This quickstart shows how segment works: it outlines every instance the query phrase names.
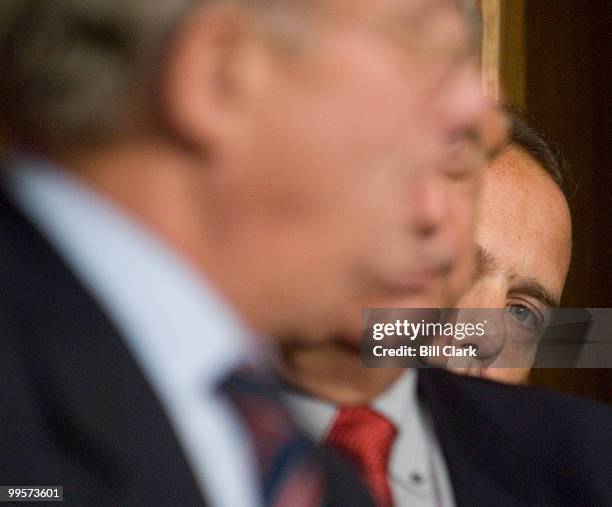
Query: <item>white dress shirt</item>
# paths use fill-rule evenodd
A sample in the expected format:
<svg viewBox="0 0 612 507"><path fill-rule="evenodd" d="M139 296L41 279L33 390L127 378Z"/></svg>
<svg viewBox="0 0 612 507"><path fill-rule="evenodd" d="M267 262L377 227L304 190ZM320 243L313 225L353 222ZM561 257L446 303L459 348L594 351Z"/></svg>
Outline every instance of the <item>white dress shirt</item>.
<svg viewBox="0 0 612 507"><path fill-rule="evenodd" d="M66 172L41 161L20 158L10 162L8 177L9 189L16 203L52 244L115 324L144 373L166 412L203 494L210 505L225 507L254 507L261 504L252 448L247 434L230 406L217 391L218 383L232 368L256 356L251 334L212 288L168 247L136 220Z"/></svg>
<svg viewBox="0 0 612 507"><path fill-rule="evenodd" d="M389 420L398 430L397 435L392 447L389 465L389 480L396 507L409 507L454 506L454 499L451 485L445 462L428 415L418 400L416 389L417 374L415 370L407 370L392 386L372 403L371 407ZM325 440L334 422L338 409L333 404L292 391L287 391L285 397L287 403L294 415L297 423L313 438L321 442Z"/></svg>

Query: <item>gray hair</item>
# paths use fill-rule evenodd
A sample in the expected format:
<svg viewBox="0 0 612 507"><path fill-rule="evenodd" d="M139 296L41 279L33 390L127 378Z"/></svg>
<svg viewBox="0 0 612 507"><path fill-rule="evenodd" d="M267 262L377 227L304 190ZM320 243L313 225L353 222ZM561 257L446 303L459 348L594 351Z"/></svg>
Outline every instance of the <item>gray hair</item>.
<svg viewBox="0 0 612 507"><path fill-rule="evenodd" d="M190 9L198 5L213 4L222 0L0 0L0 68L4 71L0 81L0 120L8 133L9 141L38 148L74 143L81 146L100 144L131 129L140 107L157 92L156 74L159 70L170 38ZM245 5L270 8L293 4L297 0L234 0Z"/></svg>
<svg viewBox="0 0 612 507"><path fill-rule="evenodd" d="M232 1L266 14L266 26L276 33L276 40L287 42L287 34L303 31L306 11L313 11L317 0L0 0L0 68L3 72L0 82L0 127L6 129L10 143L38 149L65 146L93 147L132 131L142 112L159 91L157 75L161 68L170 39L190 10L197 6ZM453 0L463 9L474 13L472 0ZM296 8L301 15L285 16L285 10Z"/></svg>

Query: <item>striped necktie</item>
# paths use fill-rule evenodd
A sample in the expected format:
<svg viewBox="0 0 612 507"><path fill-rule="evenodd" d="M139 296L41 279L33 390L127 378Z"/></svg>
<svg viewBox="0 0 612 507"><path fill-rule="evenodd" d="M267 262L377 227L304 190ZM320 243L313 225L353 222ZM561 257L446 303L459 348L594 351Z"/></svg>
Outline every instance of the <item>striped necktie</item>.
<svg viewBox="0 0 612 507"><path fill-rule="evenodd" d="M263 504L267 507L319 507L323 505L325 489L325 474L314 444L296 429L280 400L280 388L272 378L250 368L241 368L229 376L221 385L221 389L232 403L251 435L259 469L263 495Z"/></svg>

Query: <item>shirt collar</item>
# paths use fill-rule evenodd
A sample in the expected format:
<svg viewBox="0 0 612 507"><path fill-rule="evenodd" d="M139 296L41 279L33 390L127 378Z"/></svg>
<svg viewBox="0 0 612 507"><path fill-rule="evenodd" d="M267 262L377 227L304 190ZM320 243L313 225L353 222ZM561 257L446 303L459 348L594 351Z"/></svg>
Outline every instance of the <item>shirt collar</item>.
<svg viewBox="0 0 612 507"><path fill-rule="evenodd" d="M374 409L384 416L398 428L402 428L406 419L414 416L414 408L418 406L416 386L417 375L415 370L411 369L407 369L388 389L375 399L372 405Z"/></svg>
<svg viewBox="0 0 612 507"><path fill-rule="evenodd" d="M371 406L390 421L399 429L403 428L410 419L414 417L416 412L419 407L417 402L416 383L417 376L415 370L406 370L390 387L372 402ZM287 404L296 418L296 422L314 439L318 441L324 441L334 421L338 408L335 404L289 389L284 396Z"/></svg>
<svg viewBox="0 0 612 507"><path fill-rule="evenodd" d="M251 334L239 317L219 296L200 274L191 269L173 250L135 219L71 175L57 167L39 160L14 157L8 164L7 185L16 203L37 226L65 259L76 275L114 322L136 355L155 371L172 371L176 385L195 382L212 388L228 371L239 363L251 360L256 354Z"/></svg>

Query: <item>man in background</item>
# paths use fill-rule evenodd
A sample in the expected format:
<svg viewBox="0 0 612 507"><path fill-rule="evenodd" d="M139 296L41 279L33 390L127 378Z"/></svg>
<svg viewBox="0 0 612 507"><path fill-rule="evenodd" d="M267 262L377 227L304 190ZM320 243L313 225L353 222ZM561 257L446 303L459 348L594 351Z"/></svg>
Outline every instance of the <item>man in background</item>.
<svg viewBox="0 0 612 507"><path fill-rule="evenodd" d="M306 432L352 459L381 505L508 505L609 504L612 494L606 475L612 472L612 454L608 445L600 448L612 429L612 411L589 402L524 388L511 387L431 369L364 368L358 337L359 316L354 314L351 331L329 343L286 347L284 372L288 380L287 401ZM505 309L509 336L514 326L533 326L532 320L552 306L558 306L571 254L571 223L560 170L548 147L518 116L513 118L512 141L485 170L476 224L477 270L462 280L469 290L462 295L450 282L444 292L431 277L415 294L374 304L376 308L415 308L455 306L450 298L455 297L457 307ZM536 334L522 333L529 338L524 343L485 336L461 345L478 345L484 356L468 368L459 361L449 360L448 368L514 383L532 364L538 339ZM427 238L414 238L424 245L448 237L450 229L463 228L471 213L447 213ZM455 202L451 189L446 202ZM526 367L500 369L497 365Z"/></svg>
<svg viewBox="0 0 612 507"><path fill-rule="evenodd" d="M453 340L451 344L465 346L475 345L478 350L478 358L450 358L447 366L456 371L506 382L525 383L533 363L540 339L551 309L559 307L571 257L572 243L571 218L566 194L567 178L561 162L542 137L515 113L511 113L511 145L493 161L484 173L476 234L477 268L469 287L456 303L457 308L487 309L506 308L507 312L503 317L505 332L460 341ZM492 312L485 310L483 316Z"/></svg>
<svg viewBox="0 0 612 507"><path fill-rule="evenodd" d="M0 329L3 395L0 476L5 484L63 484L66 503L128 505L279 505L360 505L368 500L345 472L302 440L297 441L266 380L262 337L302 336L308 341L324 339L341 324L341 310L348 302L390 292L418 291L424 279L447 277L466 245L450 241L433 264L414 270L421 251L411 251L412 234L429 237L446 205L438 200L440 180L455 180L465 201L474 202L480 166L438 171L453 150L483 151L500 122L481 97L475 54L477 35L466 20L466 2L450 0L431 1L327 0L319 1L111 0L3 1L0 34L0 114L11 154L4 169L0 209ZM406 190L426 197L432 209L415 217L405 203ZM285 456L284 467L275 467L277 455Z"/></svg>

